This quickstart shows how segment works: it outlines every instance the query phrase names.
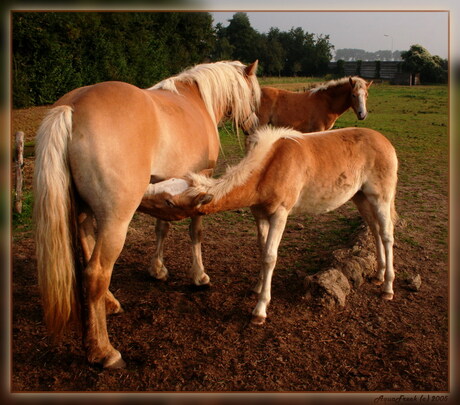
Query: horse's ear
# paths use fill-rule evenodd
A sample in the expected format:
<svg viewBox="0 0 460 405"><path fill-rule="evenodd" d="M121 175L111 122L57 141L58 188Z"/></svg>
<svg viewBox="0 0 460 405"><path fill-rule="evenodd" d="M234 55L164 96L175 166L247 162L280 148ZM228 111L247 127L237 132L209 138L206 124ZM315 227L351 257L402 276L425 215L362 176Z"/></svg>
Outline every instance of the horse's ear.
<svg viewBox="0 0 460 405"><path fill-rule="evenodd" d="M370 81L371 82L367 83L367 88L368 88L372 85L373 81L374 80Z"/></svg>
<svg viewBox="0 0 460 405"><path fill-rule="evenodd" d="M354 85L352 77L350 75L349 80L349 82L352 88L354 87Z"/></svg>
<svg viewBox="0 0 460 405"><path fill-rule="evenodd" d="M248 76L252 75L256 75L257 70L258 66L258 60L256 60L256 61L246 67L245 71Z"/></svg>
<svg viewBox="0 0 460 405"><path fill-rule="evenodd" d="M198 208L203 205L205 205L211 202L214 197L212 194L204 193L205 192L198 194L194 199L194 206Z"/></svg>

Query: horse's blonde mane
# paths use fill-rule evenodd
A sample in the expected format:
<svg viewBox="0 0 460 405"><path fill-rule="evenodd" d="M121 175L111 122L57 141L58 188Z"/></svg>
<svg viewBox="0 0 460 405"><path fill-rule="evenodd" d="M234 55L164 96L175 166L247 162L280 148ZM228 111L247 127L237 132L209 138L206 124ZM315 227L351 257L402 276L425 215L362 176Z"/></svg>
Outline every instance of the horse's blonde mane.
<svg viewBox="0 0 460 405"><path fill-rule="evenodd" d="M275 142L281 139L290 139L296 141L296 139L305 135L290 128L277 128L266 126L259 129L248 137L248 154L236 165L228 168L223 176L217 179L194 173L190 173L186 176L193 186L186 191L187 194L193 196L203 192L213 194L215 199L218 200L228 193L232 189L237 186L242 185L247 181L250 175L262 167L262 163Z"/></svg>
<svg viewBox="0 0 460 405"><path fill-rule="evenodd" d="M257 118L254 112L259 108L261 93L259 84L256 75L251 75L247 76L245 70L246 66L238 61L222 61L220 62L197 65L175 76L162 81L147 90L156 90L161 89L178 93L176 86L176 82L191 83L196 83L200 91L203 100L210 115L217 127L217 115L220 113L225 115L230 112L232 113L224 118L233 120L237 127L243 124L248 124L247 121L251 120L250 125L256 125Z"/></svg>
<svg viewBox="0 0 460 405"><path fill-rule="evenodd" d="M334 87L340 86L349 82L349 78L348 76L335 80L331 80L324 83L321 83L316 85L312 88L308 90L311 93L318 93L316 92L327 90ZM366 81L360 77L358 76L355 76L351 77L353 81L358 88L366 88Z"/></svg>

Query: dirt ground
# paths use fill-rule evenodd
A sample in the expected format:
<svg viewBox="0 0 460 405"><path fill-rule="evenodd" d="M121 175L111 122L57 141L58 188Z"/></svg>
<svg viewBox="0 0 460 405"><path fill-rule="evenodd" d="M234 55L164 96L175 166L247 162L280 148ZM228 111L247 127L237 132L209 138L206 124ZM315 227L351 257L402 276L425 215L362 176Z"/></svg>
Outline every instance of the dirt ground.
<svg viewBox="0 0 460 405"><path fill-rule="evenodd" d="M146 272L154 249L154 219L142 214L136 214L129 231L125 247L114 269L111 290L123 305L124 313L108 317L108 331L113 344L123 355L128 367L118 370L107 370L87 364L78 331L70 334L64 340L54 343L47 337L43 322L37 283L32 233L18 228L12 235L12 273L11 388L13 392L91 392L95 391L130 392L444 392L449 389L449 276L446 256L429 242L430 229L408 238L399 238L405 231L403 224L396 228L395 264L396 274L394 301L387 302L379 299L379 288L367 281L348 296L345 307L328 311L314 306L305 297L304 277L328 266L333 250L349 245L353 234L361 226L357 211L347 205L337 213L313 218L291 217L282 242L272 288L272 299L266 324L258 328L250 324L250 314L256 302L249 292L255 283L259 269L255 226L248 210L205 217L203 252L204 263L212 283L210 288L193 288L187 275L191 257L186 221L173 226L165 247L165 263L171 273L166 283L152 279ZM13 130L23 129L30 141L44 109L37 108L13 112ZM398 209L421 227L425 226L424 220L402 201ZM405 279L412 274L421 274L422 288L416 293L407 288ZM26 158L26 187L30 187L34 158ZM442 219L436 226L448 226ZM433 198L433 207L441 203Z"/></svg>

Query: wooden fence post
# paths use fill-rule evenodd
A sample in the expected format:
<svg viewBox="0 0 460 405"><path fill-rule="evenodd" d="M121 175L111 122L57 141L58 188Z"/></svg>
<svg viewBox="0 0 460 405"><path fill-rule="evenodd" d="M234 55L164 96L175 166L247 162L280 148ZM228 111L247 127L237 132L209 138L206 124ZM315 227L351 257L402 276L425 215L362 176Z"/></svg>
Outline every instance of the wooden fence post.
<svg viewBox="0 0 460 405"><path fill-rule="evenodd" d="M24 162L23 158L24 150L24 132L18 131L15 135L15 148L14 152L15 172L15 177L16 179L15 184L14 205L14 209L18 214L22 213L23 184L23 168Z"/></svg>

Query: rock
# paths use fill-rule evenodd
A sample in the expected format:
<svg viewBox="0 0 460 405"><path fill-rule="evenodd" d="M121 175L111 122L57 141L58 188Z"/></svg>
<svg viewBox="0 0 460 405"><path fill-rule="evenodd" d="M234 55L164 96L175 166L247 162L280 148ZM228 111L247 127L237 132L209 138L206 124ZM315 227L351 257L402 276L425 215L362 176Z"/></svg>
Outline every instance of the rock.
<svg viewBox="0 0 460 405"><path fill-rule="evenodd" d="M407 288L412 291L419 291L421 286L421 277L418 273L417 275L410 277L406 279L407 284Z"/></svg>
<svg viewBox="0 0 460 405"><path fill-rule="evenodd" d="M350 285L347 279L341 271L334 268L322 271L312 276L307 276L305 280L308 296L313 299L318 300L320 305L329 308L331 308L337 305L344 307L347 295L350 293L351 289Z"/></svg>

